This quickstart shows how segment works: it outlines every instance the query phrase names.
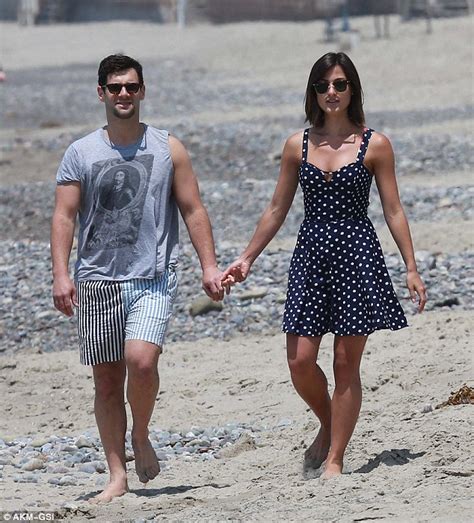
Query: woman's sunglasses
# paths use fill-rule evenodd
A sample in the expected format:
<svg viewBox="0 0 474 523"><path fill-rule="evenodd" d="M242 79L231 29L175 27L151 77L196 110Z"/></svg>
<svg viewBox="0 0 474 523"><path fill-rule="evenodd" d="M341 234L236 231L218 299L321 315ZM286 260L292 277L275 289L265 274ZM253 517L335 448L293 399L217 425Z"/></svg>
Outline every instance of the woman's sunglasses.
<svg viewBox="0 0 474 523"><path fill-rule="evenodd" d="M102 86L103 89L107 88L111 94L118 95L121 91L124 86L128 94L135 94L139 91L142 86L138 83L129 83L125 84L113 83Z"/></svg>
<svg viewBox="0 0 474 523"><path fill-rule="evenodd" d="M331 84L337 92L342 92L346 91L347 87L350 83L350 81L345 79L338 79L333 82L329 82L326 80L321 80L313 84L314 90L315 88L316 93L321 94L325 94L328 90Z"/></svg>

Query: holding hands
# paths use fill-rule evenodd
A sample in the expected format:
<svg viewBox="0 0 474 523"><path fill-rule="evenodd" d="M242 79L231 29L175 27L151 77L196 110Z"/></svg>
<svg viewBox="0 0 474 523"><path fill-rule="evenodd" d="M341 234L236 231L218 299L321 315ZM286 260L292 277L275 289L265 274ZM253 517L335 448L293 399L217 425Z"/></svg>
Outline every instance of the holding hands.
<svg viewBox="0 0 474 523"><path fill-rule="evenodd" d="M202 289L204 290L208 297L215 301L222 301L224 297L224 294L229 294L231 289L231 284L224 281L224 273L216 266L203 268L202 279Z"/></svg>
<svg viewBox="0 0 474 523"><path fill-rule="evenodd" d="M245 280L250 271L251 263L241 258L238 258L223 272L219 270L216 266L204 268L202 276L202 287L208 297L215 301L222 301L225 294L229 295L231 291L231 288L235 283L239 283Z"/></svg>
<svg viewBox="0 0 474 523"><path fill-rule="evenodd" d="M222 278L222 284L229 286L242 282L246 279L250 272L251 266L251 262L241 256L229 265L223 273Z"/></svg>

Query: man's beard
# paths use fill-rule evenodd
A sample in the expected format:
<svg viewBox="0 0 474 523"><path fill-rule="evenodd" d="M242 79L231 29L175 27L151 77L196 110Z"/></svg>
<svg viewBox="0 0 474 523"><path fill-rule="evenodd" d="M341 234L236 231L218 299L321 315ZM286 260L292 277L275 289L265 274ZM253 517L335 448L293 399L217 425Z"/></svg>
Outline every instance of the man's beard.
<svg viewBox="0 0 474 523"><path fill-rule="evenodd" d="M135 107L133 106L132 105L131 109L127 110L127 112L123 112L119 111L115 106L113 109L113 115L120 119L128 119L134 116L135 112Z"/></svg>

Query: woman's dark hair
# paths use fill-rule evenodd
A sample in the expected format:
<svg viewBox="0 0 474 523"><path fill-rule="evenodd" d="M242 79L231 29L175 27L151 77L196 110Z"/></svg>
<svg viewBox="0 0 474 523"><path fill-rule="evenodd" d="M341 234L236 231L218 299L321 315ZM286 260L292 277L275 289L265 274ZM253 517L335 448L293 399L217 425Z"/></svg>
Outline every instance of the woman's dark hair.
<svg viewBox="0 0 474 523"><path fill-rule="evenodd" d="M143 75L141 63L130 57L122 54L115 54L108 56L101 61L98 71L98 84L102 86L106 85L108 75L125 71L129 69L135 69L138 76L140 85L143 85Z"/></svg>
<svg viewBox="0 0 474 523"><path fill-rule="evenodd" d="M348 109L348 116L351 122L360 127L365 124L365 119L363 109L363 94L360 79L356 69L352 61L345 53L339 52L340 53L328 52L316 61L311 70L308 81L305 98L305 105L306 121L311 123L315 128L324 126L325 114L318 104L317 95L312 85L322 79L328 70L337 65L341 67L350 83L349 86L352 93L351 100Z"/></svg>

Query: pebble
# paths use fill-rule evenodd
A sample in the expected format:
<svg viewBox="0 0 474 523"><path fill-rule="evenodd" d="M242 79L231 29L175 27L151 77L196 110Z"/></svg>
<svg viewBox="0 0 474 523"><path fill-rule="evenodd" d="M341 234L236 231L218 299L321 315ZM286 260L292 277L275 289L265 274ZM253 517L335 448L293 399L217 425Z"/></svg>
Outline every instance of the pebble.
<svg viewBox="0 0 474 523"><path fill-rule="evenodd" d="M211 299L207 296L203 296L194 300L189 307L189 311L190 315L194 317L199 315L203 315L211 311L220 311L224 308L222 302L216 302Z"/></svg>
<svg viewBox="0 0 474 523"><path fill-rule="evenodd" d="M85 463L87 464L82 464L77 467L77 469L81 472L83 472L91 474L96 472L96 467L91 463Z"/></svg>
<svg viewBox="0 0 474 523"><path fill-rule="evenodd" d="M209 335L217 339L228 340L243 333L272 334L280 331L287 281L288 268L292 253L290 249L265 250L254 265L250 278L216 306L220 309L193 316L188 311L196 299L209 305L216 303L202 295L198 260L190 245L184 242L178 274L180 286L168 332L167 342L185 340L189 342ZM63 350L65 346L77 347L77 334L75 321L65 317L56 311L54 321L36 320L38 311L51 310L51 286L49 246L44 242L0 240L0 265L12 267L7 273L0 270L0 284L2 291L0 298L0 332L16 332L17 336L3 336L0 341L4 354L34 350L49 352ZM472 288L474 281L474 252L435 253L426 251L417 251L416 255L422 276L429 290L429 300L425 310L444 309L457 309L472 310ZM400 255L386 252L386 262L401 303L408 315L416 314L416 308L409 300L405 285L405 268ZM64 451L74 454L79 445L85 449L94 449L95 439L86 436L81 440L68 442ZM227 265L239 254L236 248L221 249L218 242L221 266ZM238 297L240 293L254 292L255 288L269 289L266 294L243 300ZM34 447L40 449L40 444L49 445L45 437L35 439ZM14 298L7 308L2 306L4 297ZM27 288L20 292L18 288L20 282L28 282ZM270 288L268 278L273 280Z"/></svg>
<svg viewBox="0 0 474 523"><path fill-rule="evenodd" d="M59 486L76 485L85 479L81 476L77 476L77 472L89 475L106 473L105 457L100 441L94 431L88 431L88 434L84 434L48 438L51 446L47 452L40 453L32 445L32 438L17 438L14 442L6 443L0 454L0 462L6 471L11 467L16 467L17 474L13 477L15 482L31 482L46 481L43 476L47 473L56 475L47 479L48 483ZM191 430L183 431L169 431L150 427L150 439L153 443L156 454L161 463L170 462L174 459L196 460L213 460L215 454L223 448L231 446L246 433L254 437L267 428L245 423L229 423L222 426L204 428L193 426ZM130 433L126 435L127 461L134 461ZM96 450L91 452L89 447L78 447L75 443L82 441L97 441ZM268 430L280 429L292 424L291 420L280 420L278 425Z"/></svg>
<svg viewBox="0 0 474 523"><path fill-rule="evenodd" d="M49 443L49 438L39 438L32 441L31 444L32 447L42 447Z"/></svg>
<svg viewBox="0 0 474 523"><path fill-rule="evenodd" d="M25 463L21 468L26 471L32 471L42 469L45 467L44 463L41 459L35 458L33 458Z"/></svg>
<svg viewBox="0 0 474 523"><path fill-rule="evenodd" d="M75 445L78 448L90 448L94 446L92 442L89 441L86 437L82 436L76 440Z"/></svg>
<svg viewBox="0 0 474 523"><path fill-rule="evenodd" d="M259 298L263 298L268 292L268 288L264 287L254 287L243 292L237 293L236 292L236 296L239 300L243 301L255 299Z"/></svg>
<svg viewBox="0 0 474 523"><path fill-rule="evenodd" d="M74 476L70 475L67 475L60 478L58 484L61 486L66 486L77 485L77 480Z"/></svg>

